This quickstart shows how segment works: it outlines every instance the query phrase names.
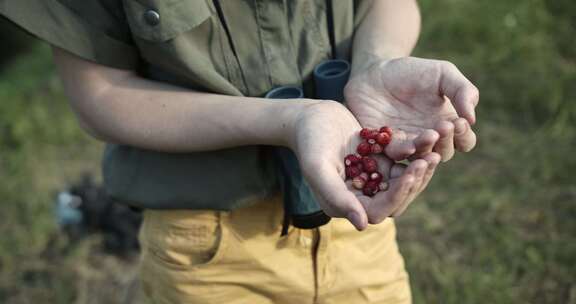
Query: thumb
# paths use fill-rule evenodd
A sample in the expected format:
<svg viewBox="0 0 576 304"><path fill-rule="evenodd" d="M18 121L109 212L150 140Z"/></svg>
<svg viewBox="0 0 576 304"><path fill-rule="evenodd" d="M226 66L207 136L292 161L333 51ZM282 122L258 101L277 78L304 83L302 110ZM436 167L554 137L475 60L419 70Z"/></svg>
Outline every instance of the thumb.
<svg viewBox="0 0 576 304"><path fill-rule="evenodd" d="M320 203L322 208L327 215L334 217L346 218L354 225L357 230L364 230L368 224L368 220L366 212L363 206L358 199L347 187L343 179L335 167L328 164L310 166L305 175L307 180L319 197Z"/></svg>
<svg viewBox="0 0 576 304"><path fill-rule="evenodd" d="M441 67L442 72L439 87L440 85L440 93L449 98L453 104L459 116L466 119L469 123L471 125L475 124L476 119L475 114L475 108L479 101L479 91L458 69L455 65L449 62L444 62Z"/></svg>
<svg viewBox="0 0 576 304"><path fill-rule="evenodd" d="M352 225L359 231L365 230L368 224L368 219L367 214L364 208L358 200L354 194L349 193L354 200L349 200L349 202L343 202L343 204L339 206L340 209L347 212L345 216Z"/></svg>

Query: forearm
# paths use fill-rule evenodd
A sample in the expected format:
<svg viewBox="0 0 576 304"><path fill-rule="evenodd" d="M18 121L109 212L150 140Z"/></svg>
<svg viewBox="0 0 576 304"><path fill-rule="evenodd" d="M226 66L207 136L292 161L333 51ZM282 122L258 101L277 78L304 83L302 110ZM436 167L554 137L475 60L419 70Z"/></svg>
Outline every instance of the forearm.
<svg viewBox="0 0 576 304"><path fill-rule="evenodd" d="M416 44L420 31L420 13L416 0L375 0L373 6L355 34L353 49L352 68L352 74L364 69L373 62L378 60L395 58L407 56L411 53Z"/></svg>
<svg viewBox="0 0 576 304"><path fill-rule="evenodd" d="M57 54L55 58L64 82L65 90L79 119L86 129L98 138L107 142L129 145L152 150L171 152L187 152L213 150L238 146L260 144L289 146L298 115L308 107L318 102L304 99L275 101L263 99L220 95L197 92L145 79L134 74L112 71L112 77L105 67L92 67L85 73L75 63L69 64L70 58L61 59Z"/></svg>
<svg viewBox="0 0 576 304"><path fill-rule="evenodd" d="M144 79L132 79L125 84L110 89L108 93L101 96L96 104L108 106L105 110L99 106L92 112L91 117L100 134L104 134L109 141L156 150L171 152L184 152L213 150L238 146L260 144L288 146L293 122L305 104L303 100L287 101L270 101L265 99L240 97L201 93L177 88Z"/></svg>

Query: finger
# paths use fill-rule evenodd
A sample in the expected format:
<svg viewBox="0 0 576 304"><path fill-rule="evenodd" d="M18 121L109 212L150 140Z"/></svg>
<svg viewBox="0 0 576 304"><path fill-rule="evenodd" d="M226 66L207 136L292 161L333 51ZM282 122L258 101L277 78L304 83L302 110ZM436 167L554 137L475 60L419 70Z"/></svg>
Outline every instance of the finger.
<svg viewBox="0 0 576 304"><path fill-rule="evenodd" d="M463 152L469 152L475 147L477 139L475 134L472 129L468 123L465 119L459 118L454 121L455 129L455 135L454 139L455 145L457 150Z"/></svg>
<svg viewBox="0 0 576 304"><path fill-rule="evenodd" d="M378 165L378 171L382 173L384 180L386 180L390 179L390 170L394 163L391 159L383 155L372 155L371 157L375 159L377 161Z"/></svg>
<svg viewBox="0 0 576 304"><path fill-rule="evenodd" d="M411 163L406 170L406 172L414 176L414 182L408 193L406 197L390 215L393 217L401 215L408 206L416 197L419 193L421 186L424 181L425 174L427 170L429 165L427 161L423 159L419 159Z"/></svg>
<svg viewBox="0 0 576 304"><path fill-rule="evenodd" d="M418 194L425 190L430 181L433 176L436 169L441 160L441 156L439 154L435 153L431 153L422 158L428 162L428 167L425 174L423 182L420 189L419 188Z"/></svg>
<svg viewBox="0 0 576 304"><path fill-rule="evenodd" d="M334 217L345 217L355 226L357 230L362 230L366 228L368 220L366 212L356 196L348 190L342 178L335 168L326 162L325 164L313 165L308 166L313 175L307 174L306 178L316 192L320 197L321 204L327 215Z"/></svg>
<svg viewBox="0 0 576 304"><path fill-rule="evenodd" d="M387 156L392 159L396 161L404 160L416 152L416 148L414 140L417 137L402 130L398 129L393 131L391 142L386 147L384 151Z"/></svg>
<svg viewBox="0 0 576 304"><path fill-rule="evenodd" d="M455 128L453 123L448 121L441 121L436 124L435 129L438 132L440 137L436 144L434 148L434 152L436 152L440 154L442 158L442 161L446 162L451 159L454 155L455 151L454 150L454 128Z"/></svg>
<svg viewBox="0 0 576 304"><path fill-rule="evenodd" d="M394 160L398 161L403 160L414 154L416 151L416 147L414 143L415 135L407 133L403 130L399 129L394 129L391 141L386 147L384 151L386 156Z"/></svg>
<svg viewBox="0 0 576 304"><path fill-rule="evenodd" d="M437 131L431 129L427 129L422 132L418 137L414 139L414 143L416 150L414 154L409 158L412 160L419 158L431 152L439 139L440 135Z"/></svg>
<svg viewBox="0 0 576 304"><path fill-rule="evenodd" d="M364 197L362 200L366 207L368 218L368 222L371 224L377 224L381 222L389 216L408 196L409 190L413 185L415 180L413 175L405 172L403 175L397 178L389 180L389 189L386 191L377 193L373 198Z"/></svg>
<svg viewBox="0 0 576 304"><path fill-rule="evenodd" d="M391 152L386 152L386 155L392 159L396 161L399 161L407 159L416 152L416 148L413 142L414 141L404 141L395 145L390 145L385 149Z"/></svg>
<svg viewBox="0 0 576 304"><path fill-rule="evenodd" d="M403 174L407 167L407 165L399 163L397 163L393 165L390 171L390 178L392 179L400 177Z"/></svg>
<svg viewBox="0 0 576 304"><path fill-rule="evenodd" d="M465 118L471 125L475 124L476 119L475 114L475 108L479 101L479 91L458 69L455 65L449 62L441 62L441 69L442 73L440 83L440 93L447 96L452 102L459 116Z"/></svg>
<svg viewBox="0 0 576 304"><path fill-rule="evenodd" d="M420 184L415 192L412 192L410 196L407 199L402 206L393 212L391 216L395 217L400 215L404 213L407 208L426 187L434 174L435 170L440 162L441 158L439 154L435 153L431 153L428 155L424 156L423 160L427 161L427 168L426 168Z"/></svg>

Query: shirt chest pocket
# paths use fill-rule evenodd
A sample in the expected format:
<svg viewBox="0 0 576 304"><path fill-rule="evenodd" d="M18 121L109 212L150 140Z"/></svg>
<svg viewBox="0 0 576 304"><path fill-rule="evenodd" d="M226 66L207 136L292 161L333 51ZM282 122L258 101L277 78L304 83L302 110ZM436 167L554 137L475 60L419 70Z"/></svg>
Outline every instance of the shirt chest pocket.
<svg viewBox="0 0 576 304"><path fill-rule="evenodd" d="M160 78L148 75L153 78L204 91L230 95L240 95L244 90L240 69L234 53L226 37L226 33L219 19L212 1L206 0L124 0L124 7L127 19L135 42L144 61L156 69L162 69L162 74L171 75L168 79Z"/></svg>
<svg viewBox="0 0 576 304"><path fill-rule="evenodd" d="M203 0L185 1L187 0L125 0L125 9L130 26L134 36L146 40L156 42L164 42L175 38L180 34L191 30L205 22L211 17L213 13L207 3Z"/></svg>

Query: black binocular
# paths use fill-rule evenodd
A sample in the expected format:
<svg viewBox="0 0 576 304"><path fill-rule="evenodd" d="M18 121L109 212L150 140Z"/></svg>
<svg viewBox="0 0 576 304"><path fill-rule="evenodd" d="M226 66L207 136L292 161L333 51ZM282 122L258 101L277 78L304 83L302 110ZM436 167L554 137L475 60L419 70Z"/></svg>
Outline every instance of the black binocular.
<svg viewBox="0 0 576 304"><path fill-rule="evenodd" d="M322 211L308 184L302 175L297 157L290 149L278 147L275 151L282 174L280 179L287 218L293 226L304 229L312 229L327 224L331 218ZM344 88L350 75L350 64L345 60L328 60L318 65L314 70L315 99L330 100L344 102ZM283 99L304 98L304 94L302 88L295 86L280 86L268 92L265 97L271 99Z"/></svg>

